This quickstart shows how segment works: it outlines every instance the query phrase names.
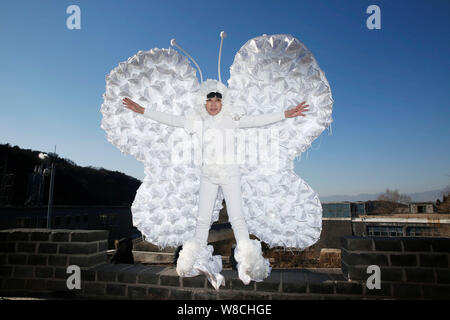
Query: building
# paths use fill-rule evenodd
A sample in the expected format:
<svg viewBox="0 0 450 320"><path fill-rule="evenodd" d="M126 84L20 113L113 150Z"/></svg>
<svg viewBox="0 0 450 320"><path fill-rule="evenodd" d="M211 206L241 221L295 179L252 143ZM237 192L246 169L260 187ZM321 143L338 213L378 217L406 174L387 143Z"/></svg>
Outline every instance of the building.
<svg viewBox="0 0 450 320"><path fill-rule="evenodd" d="M315 249L330 248L340 248L340 238L346 236L374 236L387 237L410 236L437 236L450 237L450 213L434 213L434 205L430 202L411 203L410 205L402 204L391 204L384 201L366 201L352 202L345 201L337 202L323 203L322 233L318 242L313 246ZM385 213L387 208L392 209L389 214Z"/></svg>
<svg viewBox="0 0 450 320"><path fill-rule="evenodd" d="M412 213L434 213L434 204L431 202L415 202L409 204L409 212Z"/></svg>
<svg viewBox="0 0 450 320"><path fill-rule="evenodd" d="M450 237L450 214L425 214L397 214L386 216L371 216L363 215L352 219L352 233L356 236L378 236L382 237L415 236L439 236Z"/></svg>
<svg viewBox="0 0 450 320"><path fill-rule="evenodd" d="M113 206L111 207L97 206L81 207L73 206L53 206L51 229L104 230L109 230L109 248L114 248L114 241L124 237L129 237L133 238L140 237L140 233L133 225L130 207ZM47 206L42 207L0 207L0 229L27 228L47 228Z"/></svg>

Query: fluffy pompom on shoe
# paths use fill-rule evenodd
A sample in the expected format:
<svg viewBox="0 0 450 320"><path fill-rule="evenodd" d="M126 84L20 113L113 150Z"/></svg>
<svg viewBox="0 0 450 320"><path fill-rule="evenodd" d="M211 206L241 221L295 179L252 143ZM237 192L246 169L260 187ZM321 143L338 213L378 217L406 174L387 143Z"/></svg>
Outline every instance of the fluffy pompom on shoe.
<svg viewBox="0 0 450 320"><path fill-rule="evenodd" d="M237 244L234 255L237 262L237 266L239 277L245 285L248 285L252 280L258 282L262 281L270 275L271 269L270 265L269 260L264 258L262 254L261 243L257 240L253 240L249 239L247 240L239 241Z"/></svg>
<svg viewBox="0 0 450 320"><path fill-rule="evenodd" d="M191 239L186 241L183 245L182 249L179 253L179 256L177 262L176 270L178 275L182 277L186 275L191 271L193 267L198 253L200 249L200 246L195 240Z"/></svg>

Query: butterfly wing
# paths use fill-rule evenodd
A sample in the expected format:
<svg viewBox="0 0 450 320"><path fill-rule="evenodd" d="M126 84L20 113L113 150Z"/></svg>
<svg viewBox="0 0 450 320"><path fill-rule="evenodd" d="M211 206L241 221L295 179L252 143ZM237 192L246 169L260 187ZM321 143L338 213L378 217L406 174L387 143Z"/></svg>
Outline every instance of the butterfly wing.
<svg viewBox="0 0 450 320"><path fill-rule="evenodd" d="M144 163L145 178L137 191L132 207L133 223L145 236L146 240L162 247L179 245L192 236L195 230L199 196L198 191L200 183L199 176L199 168L194 165L192 161L173 161L173 150L182 150L187 141L193 141L182 128L176 128L154 121L128 109L122 104L122 99L127 97L144 107L177 115L184 115L194 108L195 94L199 87L195 71L189 63L187 59L172 49L155 49L140 51L126 61L119 64L106 78L106 91L103 96L104 100L100 110L103 115L101 126L107 133L107 139L124 153L132 155ZM219 205L215 205L215 216L218 216Z"/></svg>
<svg viewBox="0 0 450 320"><path fill-rule="evenodd" d="M284 111L289 109L304 101L309 105L304 117L289 118L271 125L271 129L277 130L278 151L271 154L272 160L277 160L277 170L268 170L264 166L245 164L241 165L241 176L244 213L251 233L255 235L270 246L305 248L312 245L319 239L321 231L322 209L318 195L294 172L293 163L294 158L308 149L311 144L332 122L332 109L333 101L329 84L313 55L304 44L292 36L280 34L278 35L265 35L249 40L237 53L230 72L229 88L235 108L244 110L247 115L254 115Z"/></svg>

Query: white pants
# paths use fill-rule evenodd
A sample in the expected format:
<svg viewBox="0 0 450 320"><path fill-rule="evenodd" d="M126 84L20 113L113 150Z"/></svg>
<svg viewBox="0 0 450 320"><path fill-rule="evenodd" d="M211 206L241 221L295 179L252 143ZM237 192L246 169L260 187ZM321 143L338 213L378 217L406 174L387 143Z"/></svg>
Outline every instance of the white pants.
<svg viewBox="0 0 450 320"><path fill-rule="evenodd" d="M228 216L237 242L249 239L249 234L246 222L243 216L242 207L241 186L240 177L239 175L235 175L229 178L227 183L221 184L212 183L205 175L202 174L199 195L199 209L196 230L195 238L198 243L206 245L211 224L212 214L220 185L225 199Z"/></svg>

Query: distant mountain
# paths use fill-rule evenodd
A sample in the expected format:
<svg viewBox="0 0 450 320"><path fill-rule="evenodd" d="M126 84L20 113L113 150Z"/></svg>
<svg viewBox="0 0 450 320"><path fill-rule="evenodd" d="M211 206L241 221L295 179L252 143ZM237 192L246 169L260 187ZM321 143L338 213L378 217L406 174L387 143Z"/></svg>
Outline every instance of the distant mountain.
<svg viewBox="0 0 450 320"><path fill-rule="evenodd" d="M108 170L89 166L85 167L78 166L71 160L57 157L55 167L54 194L53 205L82 205L131 206L137 190L142 182L121 172ZM17 205L23 205L29 202L29 191L32 184L34 168L40 165L39 155L40 151L24 149L6 144L0 144L0 187L0 204ZM44 188L43 205L48 204L48 197L50 176L44 178ZM9 186L8 190L4 187L6 182Z"/></svg>
<svg viewBox="0 0 450 320"><path fill-rule="evenodd" d="M363 201L376 200L378 196L385 192L380 192L382 193L372 194L364 193L356 195L342 195L324 196L320 197L321 202L330 202L351 201L349 202ZM443 200L443 195L444 189L435 190L405 194L411 197L411 202L434 202L438 199Z"/></svg>

